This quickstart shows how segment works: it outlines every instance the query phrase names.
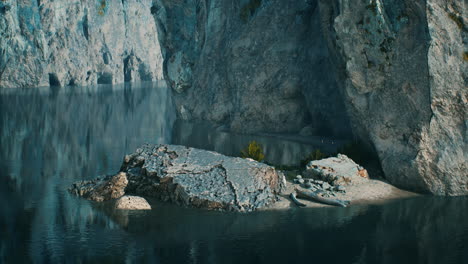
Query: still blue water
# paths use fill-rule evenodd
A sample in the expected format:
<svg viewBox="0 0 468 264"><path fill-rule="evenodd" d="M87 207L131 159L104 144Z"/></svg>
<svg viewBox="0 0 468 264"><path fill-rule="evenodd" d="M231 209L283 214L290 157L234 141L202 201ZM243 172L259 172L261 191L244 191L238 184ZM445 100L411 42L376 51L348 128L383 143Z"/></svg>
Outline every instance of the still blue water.
<svg viewBox="0 0 468 264"><path fill-rule="evenodd" d="M301 143L276 137L236 135L188 122L176 121L169 90L162 83L144 83L131 85L0 90L0 263L282 263L468 263L468 197L449 198L423 197L393 201L384 205L356 206L347 208L293 209L285 211L271 211L246 214L214 212L179 207L150 200L154 209L149 212L116 212L105 206L70 195L66 190L75 181L113 173L119 169L124 154L132 152L143 143L174 143L215 150L227 154L235 155L250 140L256 140L265 145L268 159L276 163L292 164L316 147L329 148L335 143L327 139L316 139Z"/></svg>

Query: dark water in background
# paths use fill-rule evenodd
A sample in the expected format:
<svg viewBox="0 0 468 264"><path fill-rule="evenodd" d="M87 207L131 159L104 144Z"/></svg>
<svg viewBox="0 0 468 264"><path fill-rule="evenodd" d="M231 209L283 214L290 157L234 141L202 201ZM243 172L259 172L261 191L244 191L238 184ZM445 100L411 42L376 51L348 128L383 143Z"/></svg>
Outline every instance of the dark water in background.
<svg viewBox="0 0 468 264"><path fill-rule="evenodd" d="M119 169L124 154L129 153L142 143L176 143L214 150L233 155L250 140L256 140L265 145L268 159L276 163L290 163L299 159L316 147L332 150L338 141L316 138L305 143L265 136L234 135L200 125L177 121L173 127L174 116L168 90L161 84L144 83L137 85L105 86L81 88L1 90L0 98L0 263L89 263L279 263L468 263L468 197L448 198L424 197L396 201L377 206L356 206L348 208L303 209L245 214L214 212L182 208L150 200L154 208L151 212L115 212L104 206L72 196L65 191L72 182L115 172Z"/></svg>

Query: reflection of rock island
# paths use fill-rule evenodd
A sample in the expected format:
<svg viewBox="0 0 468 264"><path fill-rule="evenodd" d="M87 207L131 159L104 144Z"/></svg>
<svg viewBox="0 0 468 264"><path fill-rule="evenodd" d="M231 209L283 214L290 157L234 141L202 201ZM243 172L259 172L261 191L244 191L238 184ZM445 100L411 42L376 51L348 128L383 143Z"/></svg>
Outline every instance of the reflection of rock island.
<svg viewBox="0 0 468 264"><path fill-rule="evenodd" d="M462 252L466 246L463 242L468 234L461 235L460 230L468 230L468 224L464 220L467 216L466 211L459 209L468 207L468 201L460 197L449 198L433 197L418 197L394 201L383 207L363 205L345 208L316 208L279 211L260 211L247 214L219 212L180 207L151 200L151 204L156 210L142 212L116 211L99 203L94 204L129 233L139 236L142 244L187 251L203 252L212 259L222 262L225 253L231 252L218 243L221 237L228 237L237 240L248 239L256 243L262 243L262 248L272 253L265 256L265 260L296 260L305 254L313 254L317 257L327 255L326 259L332 262L347 257L332 253L327 245L332 238L335 247L345 250L348 257L359 255L359 260L369 263L381 262L392 263L403 258L409 262L415 261L422 256L426 263L453 263L453 259L463 261L468 255L452 255L456 252ZM288 253L276 253L278 248L286 249ZM317 239L310 239L310 235L316 235ZM459 225L448 225L452 221ZM402 238L409 240L406 245ZM425 208L425 210L415 210L415 208ZM301 245L298 241L308 242Z"/></svg>

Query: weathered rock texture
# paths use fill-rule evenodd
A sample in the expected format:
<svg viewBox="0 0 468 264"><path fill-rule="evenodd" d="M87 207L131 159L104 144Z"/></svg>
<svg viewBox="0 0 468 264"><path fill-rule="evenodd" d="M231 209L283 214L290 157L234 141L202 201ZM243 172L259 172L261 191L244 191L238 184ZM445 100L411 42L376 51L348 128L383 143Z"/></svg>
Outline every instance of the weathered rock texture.
<svg viewBox="0 0 468 264"><path fill-rule="evenodd" d="M124 0L120 1L108 0L18 0L1 0L0 5L0 87L24 87L28 86L67 85L112 84L127 81L147 81L162 79L162 58L155 21L151 14L151 0Z"/></svg>
<svg viewBox="0 0 468 264"><path fill-rule="evenodd" d="M115 205L115 209L122 210L151 210L151 207L149 203L144 198L136 196L125 195L116 200Z"/></svg>
<svg viewBox="0 0 468 264"><path fill-rule="evenodd" d="M166 60L165 75L167 82L176 90L175 99L180 117L184 119L204 119L220 124L228 124L232 130L243 132L296 132L309 123L322 129L321 133L349 135L349 126L343 102L336 86L336 80L332 66L329 61L327 45L321 33L319 9L317 1L250 0L230 1L189 0L183 1L161 0L155 2L155 17L160 27L160 38Z"/></svg>
<svg viewBox="0 0 468 264"><path fill-rule="evenodd" d="M85 181L74 183L70 190L71 192L75 194L94 201L101 202L119 198L125 194L125 190L127 186L128 182L126 173L121 172L114 176L109 176L102 178L98 178L94 180L90 181Z"/></svg>
<svg viewBox="0 0 468 264"><path fill-rule="evenodd" d="M306 170L304 174L306 176L325 181L333 185L339 185L356 184L368 180L369 176L367 170L357 164L352 160L345 155L341 154L338 154L337 157L333 157L320 160L316 160L312 161L307 165Z"/></svg>
<svg viewBox="0 0 468 264"><path fill-rule="evenodd" d="M176 101L180 117L202 119L230 125L231 129L243 132L264 131L298 131L307 123L326 130L331 134L351 133L347 125L349 115L354 134L375 149L387 179L400 187L442 195L455 195L468 194L468 152L467 29L466 3L462 1L424 0L398 1L388 0L300 1L252 0L225 2L188 0L179 2L163 1L157 3L155 16L164 34L160 34L166 58L165 74L168 82L177 92Z"/></svg>
<svg viewBox="0 0 468 264"><path fill-rule="evenodd" d="M463 1L424 0L412 1L335 1L333 6L329 1L321 1L322 16L330 18L323 19L325 28L329 29L327 34L330 50L334 51L334 60L337 65L341 65L343 80L340 84L357 135L371 143L376 149L387 179L400 187L443 195L455 195L468 194L468 134L467 45L468 37L466 5Z"/></svg>
<svg viewBox="0 0 468 264"><path fill-rule="evenodd" d="M275 202L279 193L284 186L285 182L284 175L276 171L273 167L251 160L229 157L214 152L173 145L144 145L134 153L125 157L120 173L112 177L96 181L77 183L72 187L72 192L89 199L100 201L106 200L110 193L117 193L113 187L115 182L121 182L121 175L126 175L129 184L125 186L125 193L158 198L165 201L169 201L188 206L212 209L220 209L238 211L250 211L268 206Z"/></svg>

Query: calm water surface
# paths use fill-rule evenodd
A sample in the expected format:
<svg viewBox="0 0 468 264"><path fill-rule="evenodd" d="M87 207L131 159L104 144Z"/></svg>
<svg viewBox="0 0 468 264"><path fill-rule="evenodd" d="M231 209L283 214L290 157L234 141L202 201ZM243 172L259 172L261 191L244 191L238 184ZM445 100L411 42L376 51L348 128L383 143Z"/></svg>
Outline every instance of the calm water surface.
<svg viewBox="0 0 468 264"><path fill-rule="evenodd" d="M234 135L202 125L176 121L169 92L164 85L156 83L144 83L139 85L102 86L82 88L55 88L0 90L0 263L275 263L468 263L468 201L467 197L451 198L423 197L396 201L377 206L358 206L347 208L301 209L273 212L258 212L247 214L213 212L178 207L151 200L154 209L149 212L115 212L105 206L72 196L65 190L75 181L112 173L118 170L124 154L132 152L143 143L174 143L214 150L235 156L249 140L257 140L266 146L267 159L275 163L292 164L316 147L332 151L340 141L318 138L302 143L278 137Z"/></svg>

